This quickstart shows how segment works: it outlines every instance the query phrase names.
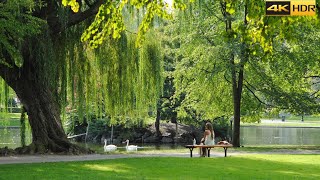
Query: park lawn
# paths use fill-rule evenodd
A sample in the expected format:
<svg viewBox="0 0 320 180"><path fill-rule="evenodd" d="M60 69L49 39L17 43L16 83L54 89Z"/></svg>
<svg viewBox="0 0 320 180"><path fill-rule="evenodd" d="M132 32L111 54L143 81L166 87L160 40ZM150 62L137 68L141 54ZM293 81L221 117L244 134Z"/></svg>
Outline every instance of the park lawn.
<svg viewBox="0 0 320 180"><path fill-rule="evenodd" d="M8 127L9 126L19 126L21 125L20 121L21 113L8 113L0 112L0 126Z"/></svg>
<svg viewBox="0 0 320 180"><path fill-rule="evenodd" d="M312 115L310 116L304 116L304 121L320 121L320 115ZM303 118L300 116L289 116L291 117L287 117L286 120L297 120L299 121Z"/></svg>
<svg viewBox="0 0 320 180"><path fill-rule="evenodd" d="M0 179L320 179L320 155L308 155L256 154L243 155L233 156L225 158L221 157L217 158L193 158L161 157L129 158L106 160L93 161L73 162L23 164L0 165Z"/></svg>
<svg viewBox="0 0 320 180"><path fill-rule="evenodd" d="M14 119L12 120L0 120L0 126L6 127L13 126L21 126L20 118L19 120Z"/></svg>

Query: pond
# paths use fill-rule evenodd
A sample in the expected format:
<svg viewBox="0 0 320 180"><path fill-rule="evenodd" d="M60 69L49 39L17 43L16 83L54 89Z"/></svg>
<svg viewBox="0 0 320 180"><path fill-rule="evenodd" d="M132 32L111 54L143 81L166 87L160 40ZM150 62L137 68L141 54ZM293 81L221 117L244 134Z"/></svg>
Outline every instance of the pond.
<svg viewBox="0 0 320 180"><path fill-rule="evenodd" d="M241 145L320 145L320 139L319 137L320 127L285 127L251 126L244 126L240 128L241 133L240 140Z"/></svg>
<svg viewBox="0 0 320 180"><path fill-rule="evenodd" d="M4 128L0 127L0 148L2 148L6 146L9 148L16 148L21 146L20 132L20 128ZM135 143L133 144L138 146L138 151L159 150L175 149L184 147L182 145L168 144L163 145L157 144L147 144ZM81 143L80 145L91 148L92 149L97 151L98 152L102 152L103 150L103 144L94 144L90 143L84 144ZM26 144L30 144L31 142L31 134L30 130L26 132ZM119 144L121 145L118 145L118 151L126 151L125 146L127 145L123 144Z"/></svg>
<svg viewBox="0 0 320 180"><path fill-rule="evenodd" d="M0 148L7 146L9 148L13 148L20 147L21 145L20 128L6 128L0 127ZM31 142L31 134L30 130L26 130L26 144L30 144Z"/></svg>
<svg viewBox="0 0 320 180"><path fill-rule="evenodd" d="M181 149L185 149L184 145L178 144L162 144L144 143L145 144L139 143L131 143L138 146L138 150L139 152L144 151L163 150L168 150ZM85 144L83 143L79 143L79 145L84 146L93 150L94 150L99 153L102 153L104 148L103 146L105 145L101 144L97 144L89 143ZM126 144L117 144L117 151L120 152L125 152L126 150Z"/></svg>
<svg viewBox="0 0 320 180"><path fill-rule="evenodd" d="M252 126L242 126L241 129L241 134L240 139L241 145L320 145L320 139L319 137L320 127L274 127ZM10 148L15 148L21 146L20 137L20 128L0 128L0 148L7 146ZM164 145L146 144L135 144L140 146L139 150L160 149L170 149L181 148L183 145L176 145L168 144ZM104 145L98 145L88 144L88 146L94 149L102 149ZM26 140L27 145L31 142L31 138L30 131L27 131ZM124 144L119 148L120 152L122 148L126 145Z"/></svg>

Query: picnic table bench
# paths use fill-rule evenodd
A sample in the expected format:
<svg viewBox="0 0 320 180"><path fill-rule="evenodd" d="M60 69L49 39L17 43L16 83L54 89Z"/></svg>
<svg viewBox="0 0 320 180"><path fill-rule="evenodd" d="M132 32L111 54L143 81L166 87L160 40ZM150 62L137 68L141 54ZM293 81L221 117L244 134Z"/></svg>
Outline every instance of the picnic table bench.
<svg viewBox="0 0 320 180"><path fill-rule="evenodd" d="M193 157L192 154L193 149L196 148L206 148L207 150L207 154L209 158L210 156L210 152L211 148L219 147L224 148L225 156L226 158L227 154L227 149L231 147L233 147L233 145L231 144L218 144L216 145L185 145L186 148L189 148L190 152L190 157Z"/></svg>

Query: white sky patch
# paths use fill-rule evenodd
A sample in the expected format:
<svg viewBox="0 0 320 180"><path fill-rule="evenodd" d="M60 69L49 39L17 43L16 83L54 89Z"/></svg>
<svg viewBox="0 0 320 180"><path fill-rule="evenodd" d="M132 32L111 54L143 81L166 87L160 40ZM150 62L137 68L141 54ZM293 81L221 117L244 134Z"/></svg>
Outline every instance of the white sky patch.
<svg viewBox="0 0 320 180"><path fill-rule="evenodd" d="M167 10L170 14L172 12L173 4L173 0L164 0L164 2L168 4L168 10Z"/></svg>
<svg viewBox="0 0 320 180"><path fill-rule="evenodd" d="M164 0L169 6L171 8L173 4L173 0Z"/></svg>

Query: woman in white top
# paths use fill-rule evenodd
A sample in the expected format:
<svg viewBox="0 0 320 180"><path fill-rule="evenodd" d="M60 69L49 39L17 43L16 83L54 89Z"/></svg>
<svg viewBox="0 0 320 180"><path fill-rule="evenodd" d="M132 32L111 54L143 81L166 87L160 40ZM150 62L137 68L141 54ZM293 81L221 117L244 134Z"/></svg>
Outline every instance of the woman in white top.
<svg viewBox="0 0 320 180"><path fill-rule="evenodd" d="M203 137L201 141L204 145L214 145L215 143L214 139L215 137L212 125L210 122L207 122L205 126L204 136ZM204 148L202 150L203 152L203 156L206 156L206 148Z"/></svg>

